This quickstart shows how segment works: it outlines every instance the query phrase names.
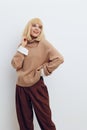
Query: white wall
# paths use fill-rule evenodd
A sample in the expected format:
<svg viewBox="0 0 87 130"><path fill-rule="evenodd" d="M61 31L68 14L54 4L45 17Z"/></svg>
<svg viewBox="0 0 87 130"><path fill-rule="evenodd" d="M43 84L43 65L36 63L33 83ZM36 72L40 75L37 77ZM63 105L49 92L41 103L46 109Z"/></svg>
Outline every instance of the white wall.
<svg viewBox="0 0 87 130"><path fill-rule="evenodd" d="M13 56L16 51L17 46L19 43L21 38L21 34L25 26L29 19L33 17L40 17L44 24L44 31L47 38L62 54L64 56L65 62L49 77L45 78L45 81L48 86L49 91L51 108L54 122L55 122L57 130L87 130L87 73L87 5L86 0L42 0L44 1L39 0L35 1L36 0L14 0L16 1L8 0L2 0L0 3L0 67L1 65L0 74L0 130L19 130L19 128L16 116L15 105L15 92L16 74L10 63ZM34 119L35 130L40 130L36 118Z"/></svg>

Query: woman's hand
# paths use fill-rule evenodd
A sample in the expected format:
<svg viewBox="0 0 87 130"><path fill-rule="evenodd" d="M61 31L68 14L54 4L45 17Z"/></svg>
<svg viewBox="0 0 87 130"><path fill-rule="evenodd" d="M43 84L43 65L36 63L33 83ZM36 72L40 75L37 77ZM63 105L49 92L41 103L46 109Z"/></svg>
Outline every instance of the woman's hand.
<svg viewBox="0 0 87 130"><path fill-rule="evenodd" d="M21 43L23 44L21 44L24 48L26 46L27 42L27 38L25 37L24 36Z"/></svg>
<svg viewBox="0 0 87 130"><path fill-rule="evenodd" d="M24 36L21 42L21 44L18 48L17 51L27 56L28 54L28 49L26 48L27 42L27 38L25 37Z"/></svg>

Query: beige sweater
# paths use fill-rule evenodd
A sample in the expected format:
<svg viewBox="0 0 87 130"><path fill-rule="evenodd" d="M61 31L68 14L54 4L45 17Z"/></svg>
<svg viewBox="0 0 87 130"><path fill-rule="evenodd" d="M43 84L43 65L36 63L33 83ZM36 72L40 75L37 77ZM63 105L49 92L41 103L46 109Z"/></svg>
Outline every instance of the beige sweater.
<svg viewBox="0 0 87 130"><path fill-rule="evenodd" d="M11 62L13 67L16 69L18 75L17 84L22 87L28 87L33 85L40 79L41 73L42 68L43 70L45 75L47 76L51 74L61 63L63 63L64 60L61 54L46 40L44 39L39 42L40 41L32 41L32 42L27 44L25 47L28 51L28 55L24 55L24 54L18 51L17 52L14 56Z"/></svg>

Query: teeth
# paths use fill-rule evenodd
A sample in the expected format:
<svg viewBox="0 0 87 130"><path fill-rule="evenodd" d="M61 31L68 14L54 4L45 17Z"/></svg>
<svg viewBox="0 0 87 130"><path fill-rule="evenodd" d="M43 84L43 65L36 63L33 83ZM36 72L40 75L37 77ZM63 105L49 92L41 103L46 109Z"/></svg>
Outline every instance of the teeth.
<svg viewBox="0 0 87 130"><path fill-rule="evenodd" d="M34 33L39 33L35 31L34 31Z"/></svg>

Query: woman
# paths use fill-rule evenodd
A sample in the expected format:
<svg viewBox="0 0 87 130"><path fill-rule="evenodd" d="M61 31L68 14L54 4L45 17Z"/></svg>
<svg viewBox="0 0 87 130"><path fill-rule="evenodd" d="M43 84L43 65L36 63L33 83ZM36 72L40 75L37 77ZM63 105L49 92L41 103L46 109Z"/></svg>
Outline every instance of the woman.
<svg viewBox="0 0 87 130"><path fill-rule="evenodd" d="M18 76L16 87L16 106L17 116L20 128L20 130L34 130L33 121L33 109L34 109L39 125L41 129L42 130L56 130L55 125L52 120L51 113L50 105L49 104L49 96L48 92L47 87L44 82L43 77L43 76L47 76L49 75L64 61L62 55L45 39L43 31L43 26L42 21L38 18L34 18L30 20L26 26L23 33L23 37L21 42L18 48L16 53L13 58L11 64L12 62L13 67L16 69Z"/></svg>

